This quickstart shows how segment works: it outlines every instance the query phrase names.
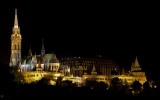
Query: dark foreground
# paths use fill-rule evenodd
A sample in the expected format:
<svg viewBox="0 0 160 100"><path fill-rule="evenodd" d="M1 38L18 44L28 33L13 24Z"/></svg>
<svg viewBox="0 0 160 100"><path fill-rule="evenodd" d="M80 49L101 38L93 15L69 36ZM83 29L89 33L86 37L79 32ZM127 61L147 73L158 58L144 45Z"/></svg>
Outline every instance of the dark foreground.
<svg viewBox="0 0 160 100"><path fill-rule="evenodd" d="M37 85L27 85L22 84L20 85L15 85L2 87L0 91L0 98L7 98L16 99L23 98L27 99L36 98L52 98L59 97L57 98L72 97L80 97L78 98L85 97L107 97L128 96L132 96L134 95L130 93L132 92L127 92L127 93L122 92L110 91L106 89L102 89L98 88L97 89L93 89L89 87L63 87L55 86ZM158 96L158 89L153 90L148 92L143 92L139 94L136 95L137 96ZM134 96L135 98L135 94Z"/></svg>

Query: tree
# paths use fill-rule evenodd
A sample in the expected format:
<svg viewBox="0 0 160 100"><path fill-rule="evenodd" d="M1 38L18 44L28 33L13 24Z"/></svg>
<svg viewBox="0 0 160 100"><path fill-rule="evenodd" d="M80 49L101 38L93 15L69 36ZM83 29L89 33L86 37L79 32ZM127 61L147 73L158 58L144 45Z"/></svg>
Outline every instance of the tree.
<svg viewBox="0 0 160 100"><path fill-rule="evenodd" d="M39 85L49 85L49 83L50 79L45 77L44 77L36 83Z"/></svg>
<svg viewBox="0 0 160 100"><path fill-rule="evenodd" d="M123 86L122 80L117 77L116 77L112 79L110 83L109 92L110 90L111 95L120 95L121 94L121 90Z"/></svg>
<svg viewBox="0 0 160 100"><path fill-rule="evenodd" d="M138 81L134 81L132 84L133 91L134 90L141 90L141 86L142 86L140 82Z"/></svg>
<svg viewBox="0 0 160 100"><path fill-rule="evenodd" d="M152 95L151 90L150 84L147 80L143 85L143 95L147 96Z"/></svg>
<svg viewBox="0 0 160 100"><path fill-rule="evenodd" d="M106 89L110 86L106 83L101 81L97 83L97 88L102 89Z"/></svg>
<svg viewBox="0 0 160 100"><path fill-rule="evenodd" d="M142 89L141 88L142 86L140 82L138 81L134 81L131 86L133 90L133 95L139 95L140 94Z"/></svg>
<svg viewBox="0 0 160 100"><path fill-rule="evenodd" d="M62 84L62 80L63 78L62 77L58 77L56 81L56 86L61 86Z"/></svg>
<svg viewBox="0 0 160 100"><path fill-rule="evenodd" d="M150 84L147 80L143 85L143 89L146 90L147 90L151 89Z"/></svg>
<svg viewBox="0 0 160 100"><path fill-rule="evenodd" d="M86 80L85 83L86 86L88 86L93 89L94 88L96 87L98 82L95 80Z"/></svg>

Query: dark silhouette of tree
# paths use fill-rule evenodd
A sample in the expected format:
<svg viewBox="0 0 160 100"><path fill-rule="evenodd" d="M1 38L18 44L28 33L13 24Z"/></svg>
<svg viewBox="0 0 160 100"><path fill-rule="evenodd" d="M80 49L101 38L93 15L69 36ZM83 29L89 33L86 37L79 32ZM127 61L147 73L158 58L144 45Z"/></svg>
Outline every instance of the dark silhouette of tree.
<svg viewBox="0 0 160 100"><path fill-rule="evenodd" d="M121 90L123 86L122 80L117 77L116 77L112 79L110 83L109 91L111 94L112 95L121 95Z"/></svg>
<svg viewBox="0 0 160 100"><path fill-rule="evenodd" d="M143 85L143 95L147 96L151 96L152 94L150 84L147 80Z"/></svg>
<svg viewBox="0 0 160 100"><path fill-rule="evenodd" d="M143 85L143 89L146 90L147 90L151 89L150 84L147 80Z"/></svg>
<svg viewBox="0 0 160 100"><path fill-rule="evenodd" d="M132 88L135 90L141 90L141 86L142 86L140 82L138 81L134 81L132 84Z"/></svg>
<svg viewBox="0 0 160 100"><path fill-rule="evenodd" d="M133 95L135 95L135 96L140 94L142 89L141 87L142 87L141 83L138 81L134 81L131 86L133 90L132 93L133 91Z"/></svg>
<svg viewBox="0 0 160 100"><path fill-rule="evenodd" d="M95 80L86 80L85 83L85 85L93 89L93 88L97 87L97 83L99 83Z"/></svg>
<svg viewBox="0 0 160 100"><path fill-rule="evenodd" d="M58 77L56 81L56 86L61 86L62 84L62 80L63 78L62 77Z"/></svg>
<svg viewBox="0 0 160 100"><path fill-rule="evenodd" d="M106 83L101 81L99 82L97 82L97 88L100 89L106 89L110 86Z"/></svg>
<svg viewBox="0 0 160 100"><path fill-rule="evenodd" d="M49 85L49 83L50 79L45 77L44 77L35 84L40 85Z"/></svg>

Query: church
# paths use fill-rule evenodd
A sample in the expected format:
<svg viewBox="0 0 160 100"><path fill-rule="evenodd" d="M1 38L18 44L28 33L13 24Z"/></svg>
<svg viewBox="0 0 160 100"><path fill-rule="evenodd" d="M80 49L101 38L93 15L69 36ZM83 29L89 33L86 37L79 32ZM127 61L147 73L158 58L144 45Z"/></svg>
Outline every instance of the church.
<svg viewBox="0 0 160 100"><path fill-rule="evenodd" d="M60 64L54 53L46 54L45 55L45 50L43 41L42 39L42 43L41 54L39 55L36 54L32 55L31 47L29 50L29 52L28 56L22 57L21 56L21 52L22 48L21 47L22 37L20 33L20 27L18 25L17 9L15 9L15 13L14 26L12 31L11 40L11 53L9 66L13 68L17 68L18 67L20 73L22 73L26 79L25 80L29 82L34 81L32 80L37 80L41 79L44 75L51 74L51 75L57 73L60 66ZM27 78L28 77L32 77L30 76L35 76L32 78Z"/></svg>

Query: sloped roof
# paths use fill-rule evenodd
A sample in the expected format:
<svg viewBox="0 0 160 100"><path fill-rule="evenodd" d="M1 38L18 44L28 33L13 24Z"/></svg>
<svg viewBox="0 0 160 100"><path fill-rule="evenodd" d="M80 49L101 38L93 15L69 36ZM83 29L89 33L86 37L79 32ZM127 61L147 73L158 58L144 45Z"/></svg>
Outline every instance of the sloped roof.
<svg viewBox="0 0 160 100"><path fill-rule="evenodd" d="M39 62L43 63L44 62L48 63L46 62L53 63L59 63L58 59L57 59L55 54L53 53L49 54L45 54L45 56L43 57L40 55L35 55L37 56L34 55L30 56L26 56L21 59L21 64L30 64L32 60L33 61L35 58L36 56L37 64Z"/></svg>

